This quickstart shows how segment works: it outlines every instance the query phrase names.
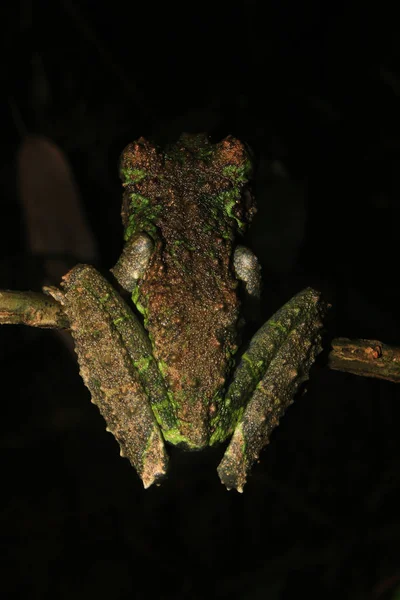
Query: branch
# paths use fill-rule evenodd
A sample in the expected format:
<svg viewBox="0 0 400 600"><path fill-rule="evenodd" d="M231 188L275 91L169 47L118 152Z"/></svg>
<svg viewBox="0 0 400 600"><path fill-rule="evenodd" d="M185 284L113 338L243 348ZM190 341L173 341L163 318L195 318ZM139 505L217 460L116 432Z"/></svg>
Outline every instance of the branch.
<svg viewBox="0 0 400 600"><path fill-rule="evenodd" d="M60 304L52 298L40 293L2 290L0 293L0 324L22 324L35 327L46 328L68 328L69 324L68 320L64 313Z"/></svg>
<svg viewBox="0 0 400 600"><path fill-rule="evenodd" d="M351 340L347 338L336 338L332 340L332 348L329 354L328 361L328 366L332 369L351 373L359 376L380 378L397 383L400 383L400 347L390 346L376 340L369 340L361 339Z"/></svg>
<svg viewBox="0 0 400 600"><path fill-rule="evenodd" d="M376 340L367 340L361 339L351 340L347 338L334 338L331 344L327 365L331 369L350 373L361 376L379 378L400 384L400 347L393 347ZM43 294L34 292L6 291L0 291L0 324L22 324L35 327L64 329L68 328L69 324L60 304L52 298Z"/></svg>

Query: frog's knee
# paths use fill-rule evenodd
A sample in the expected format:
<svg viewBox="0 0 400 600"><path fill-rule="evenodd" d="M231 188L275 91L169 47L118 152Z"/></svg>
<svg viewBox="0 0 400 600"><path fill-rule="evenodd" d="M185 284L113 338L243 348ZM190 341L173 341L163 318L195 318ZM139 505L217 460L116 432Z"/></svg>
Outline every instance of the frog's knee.
<svg viewBox="0 0 400 600"><path fill-rule="evenodd" d="M257 300L260 298L261 290L261 269L257 258L253 252L245 246L240 245L235 248L233 262L236 278L244 283L246 295Z"/></svg>
<svg viewBox="0 0 400 600"><path fill-rule="evenodd" d="M145 273L154 249L154 242L146 233L142 232L137 235L132 237L125 245L121 255L116 264L111 270L120 285L127 291L132 292L136 285L138 280L143 277Z"/></svg>

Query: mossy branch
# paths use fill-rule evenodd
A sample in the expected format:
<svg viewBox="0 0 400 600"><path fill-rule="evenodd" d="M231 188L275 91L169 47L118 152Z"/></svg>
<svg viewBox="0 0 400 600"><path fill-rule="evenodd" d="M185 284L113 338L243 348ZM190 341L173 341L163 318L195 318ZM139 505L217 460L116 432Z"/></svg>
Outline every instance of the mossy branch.
<svg viewBox="0 0 400 600"><path fill-rule="evenodd" d="M327 363L329 368L361 376L379 378L400 384L400 347L393 347L376 340L336 338L332 341ZM69 324L60 304L52 298L40 293L2 290L0 294L0 324L22 324L34 327L64 329L68 328Z"/></svg>

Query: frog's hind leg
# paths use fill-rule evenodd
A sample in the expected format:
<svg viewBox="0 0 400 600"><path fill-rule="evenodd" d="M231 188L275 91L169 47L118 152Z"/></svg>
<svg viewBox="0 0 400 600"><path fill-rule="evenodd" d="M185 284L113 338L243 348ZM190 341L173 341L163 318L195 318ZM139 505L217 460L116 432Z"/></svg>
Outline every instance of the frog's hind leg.
<svg viewBox="0 0 400 600"><path fill-rule="evenodd" d="M107 430L113 434L120 446L121 455L129 459L147 488L166 474L168 458L157 416L167 429L175 426L175 419L168 404L161 376L151 354L151 345L140 323L126 304L114 291L111 285L93 268L87 265L78 265L64 277L63 292L47 290L61 302L69 320L80 365L80 373L91 394L92 402L97 405L107 424ZM157 385L157 376L161 381L161 385Z"/></svg>
<svg viewBox="0 0 400 600"><path fill-rule="evenodd" d="M299 385L308 378L309 371L318 353L322 350L321 341L322 320L328 307L320 298L320 294L311 288L307 288L295 296L260 328L251 341L249 347L242 357L226 395L225 402L232 410L225 410L225 414L234 414L238 420L233 435L218 469L219 477L228 489L235 488L241 492L252 464L257 459L262 448L268 443L271 432L278 424L281 417L292 402ZM228 420L223 424L224 412L223 410L220 426L229 427Z"/></svg>

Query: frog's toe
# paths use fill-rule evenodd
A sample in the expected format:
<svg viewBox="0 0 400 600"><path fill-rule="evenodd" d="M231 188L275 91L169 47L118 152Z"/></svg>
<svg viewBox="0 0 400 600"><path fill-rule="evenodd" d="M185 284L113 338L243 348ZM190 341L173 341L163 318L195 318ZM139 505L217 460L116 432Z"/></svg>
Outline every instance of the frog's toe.
<svg viewBox="0 0 400 600"><path fill-rule="evenodd" d="M230 445L218 467L217 471L221 481L228 490L235 489L240 493L243 493L243 488L246 482L246 477L249 466L243 459L243 450L244 439L239 435Z"/></svg>
<svg viewBox="0 0 400 600"><path fill-rule="evenodd" d="M168 458L163 441L156 430L152 435L145 453L143 457L142 469L141 470L140 475L145 489L149 488L152 484L156 483L166 475L168 463Z"/></svg>

